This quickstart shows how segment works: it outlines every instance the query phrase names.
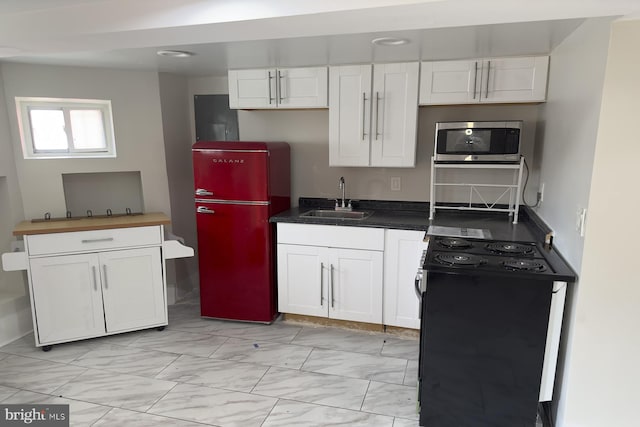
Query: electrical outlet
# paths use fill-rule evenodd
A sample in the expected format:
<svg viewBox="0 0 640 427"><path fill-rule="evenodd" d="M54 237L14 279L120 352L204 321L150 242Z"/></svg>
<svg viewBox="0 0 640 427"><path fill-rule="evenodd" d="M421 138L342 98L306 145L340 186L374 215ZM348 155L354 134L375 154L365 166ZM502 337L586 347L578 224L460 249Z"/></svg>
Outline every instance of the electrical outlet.
<svg viewBox="0 0 640 427"><path fill-rule="evenodd" d="M587 210L586 208L582 208L578 206L576 213L576 230L579 234L581 238L585 236L586 218Z"/></svg>
<svg viewBox="0 0 640 427"><path fill-rule="evenodd" d="M390 182L391 182L390 187L391 187L391 191L400 191L401 189L401 178L399 177L391 177Z"/></svg>

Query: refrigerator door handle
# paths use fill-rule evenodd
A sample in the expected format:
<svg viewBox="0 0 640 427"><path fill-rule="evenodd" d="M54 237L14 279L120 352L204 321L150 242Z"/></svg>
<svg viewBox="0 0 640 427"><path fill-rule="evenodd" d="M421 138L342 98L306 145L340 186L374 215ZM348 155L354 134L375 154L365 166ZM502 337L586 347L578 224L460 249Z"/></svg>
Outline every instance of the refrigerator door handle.
<svg viewBox="0 0 640 427"><path fill-rule="evenodd" d="M197 209L197 213L215 214L215 211L206 207L202 206L199 206Z"/></svg>
<svg viewBox="0 0 640 427"><path fill-rule="evenodd" d="M212 196L213 194L214 193L205 189L199 188L197 190L196 188L195 194L198 196Z"/></svg>

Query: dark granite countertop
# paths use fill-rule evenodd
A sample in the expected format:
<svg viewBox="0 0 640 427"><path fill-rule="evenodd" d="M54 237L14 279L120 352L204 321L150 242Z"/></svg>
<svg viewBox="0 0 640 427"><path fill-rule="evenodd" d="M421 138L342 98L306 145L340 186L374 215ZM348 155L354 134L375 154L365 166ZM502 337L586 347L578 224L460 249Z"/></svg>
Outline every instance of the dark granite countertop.
<svg viewBox="0 0 640 427"><path fill-rule="evenodd" d="M271 217L270 221L274 223L295 223L365 227L416 230L427 230L429 225L485 229L490 231L492 239L510 241L533 241L544 242L544 236L548 231L540 227L541 221L532 220L532 212L525 207L521 207L518 224L512 224L511 218L505 213L473 211L437 211L434 220L429 221L429 204L424 202L379 201L371 200L365 200L353 201L354 210L374 212L371 216L362 220L310 217L299 216L312 209L333 209L334 201L330 199L312 198L299 198L299 206Z"/></svg>

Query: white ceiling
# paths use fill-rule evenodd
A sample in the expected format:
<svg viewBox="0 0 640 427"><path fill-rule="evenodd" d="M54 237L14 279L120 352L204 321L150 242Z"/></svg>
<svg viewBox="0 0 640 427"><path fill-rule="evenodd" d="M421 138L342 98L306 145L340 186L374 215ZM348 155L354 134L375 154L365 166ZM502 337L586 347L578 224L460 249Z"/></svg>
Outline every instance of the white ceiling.
<svg viewBox="0 0 640 427"><path fill-rule="evenodd" d="M549 53L586 18L602 16L629 16L640 12L640 0L295 0L0 0L0 58L4 61L154 70L193 75L226 75L226 69L271 66L291 66L428 59L440 59ZM400 47L373 46L370 42L372 38L389 35L407 38L411 43ZM158 57L155 51L168 48L193 51L198 55L185 59Z"/></svg>

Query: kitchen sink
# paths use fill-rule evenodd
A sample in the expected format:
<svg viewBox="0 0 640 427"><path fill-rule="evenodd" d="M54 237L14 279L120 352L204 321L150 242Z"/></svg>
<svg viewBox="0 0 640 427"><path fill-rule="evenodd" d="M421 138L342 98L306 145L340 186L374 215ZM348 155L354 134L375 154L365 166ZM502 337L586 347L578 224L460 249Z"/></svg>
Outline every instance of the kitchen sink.
<svg viewBox="0 0 640 427"><path fill-rule="evenodd" d="M358 220L362 220L368 218L374 213L370 211L339 211L328 209L317 209L308 211L300 215L302 217L326 218L341 219Z"/></svg>

